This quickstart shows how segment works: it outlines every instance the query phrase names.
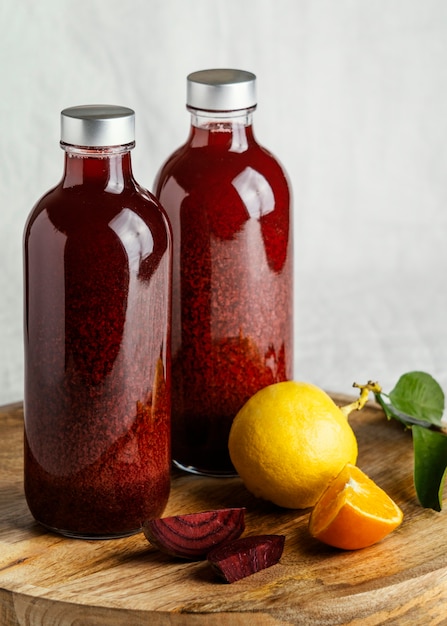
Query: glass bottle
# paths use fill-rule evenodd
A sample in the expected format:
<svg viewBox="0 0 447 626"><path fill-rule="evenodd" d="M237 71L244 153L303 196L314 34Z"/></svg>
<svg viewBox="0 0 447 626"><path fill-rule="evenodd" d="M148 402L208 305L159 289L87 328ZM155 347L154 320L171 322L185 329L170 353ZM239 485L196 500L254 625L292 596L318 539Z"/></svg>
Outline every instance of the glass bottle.
<svg viewBox="0 0 447 626"><path fill-rule="evenodd" d="M143 520L163 513L170 490L170 330L172 253L171 232L167 217L157 200L137 184L132 174L130 150L134 147L134 112L126 107L90 105L65 109L61 115L61 146L65 152L65 166L62 181L39 200L29 216L24 233L25 455L24 482L27 501L33 517L47 528L71 537L100 538L124 536L140 531Z"/></svg>
<svg viewBox="0 0 447 626"><path fill-rule="evenodd" d="M187 107L191 114L191 127L187 142L169 157L157 174L154 191L167 212L173 229L174 253L172 351L173 358L172 425L172 452L175 465L187 471L216 476L234 475L227 445L232 419L248 398L261 388L293 377L293 269L291 191L286 173L274 156L258 144L253 133L252 114L256 107L255 76L250 72L227 69L197 71L187 77Z"/></svg>

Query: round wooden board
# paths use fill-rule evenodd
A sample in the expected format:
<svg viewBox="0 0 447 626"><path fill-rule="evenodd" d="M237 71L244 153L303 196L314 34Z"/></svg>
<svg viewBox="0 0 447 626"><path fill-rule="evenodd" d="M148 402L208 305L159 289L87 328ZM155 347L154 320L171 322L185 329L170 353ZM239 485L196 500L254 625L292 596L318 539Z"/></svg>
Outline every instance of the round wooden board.
<svg viewBox="0 0 447 626"><path fill-rule="evenodd" d="M392 496L403 510L405 517L402 526L379 544L357 552L344 552L325 546L310 538L307 531L309 511L284 510L253 498L238 479L216 479L173 473L171 495L165 515L170 515L231 506L247 506L246 534L277 533L286 535L285 549L280 564L230 585L219 581L206 562L190 563L169 558L152 548L142 533L120 540L96 541L72 540L48 533L35 523L28 510L23 494L22 471L23 414L21 404L0 408L0 625L5 626L110 626L132 625L173 626L215 625L220 626L298 624L310 625L447 624L447 513L423 509L417 502L412 481L413 461L411 434L396 423L387 421L380 409L372 404L349 418L359 441L358 465ZM345 404L349 399L333 395L338 404Z"/></svg>

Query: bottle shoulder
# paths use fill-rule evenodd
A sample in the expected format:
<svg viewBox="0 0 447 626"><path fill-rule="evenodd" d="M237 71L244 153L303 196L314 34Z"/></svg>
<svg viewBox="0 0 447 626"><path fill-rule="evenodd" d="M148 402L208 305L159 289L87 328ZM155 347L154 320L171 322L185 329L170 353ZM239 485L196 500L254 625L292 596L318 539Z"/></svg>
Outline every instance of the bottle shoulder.
<svg viewBox="0 0 447 626"><path fill-rule="evenodd" d="M65 187L62 181L43 195L35 204L28 217L25 227L25 233L29 232L36 220L42 225L45 221L49 227L66 234L79 232L85 229L92 230L102 228L110 228L110 224L120 223L123 228L132 226L133 229L136 223L132 216L137 216L138 219L160 231L164 229L170 239L170 226L168 217L159 201L151 192L134 181L130 184L126 184L121 190L106 190L86 185L77 185L69 187Z"/></svg>
<svg viewBox="0 0 447 626"><path fill-rule="evenodd" d="M224 150L214 146L195 147L185 144L173 152L160 168L154 183L154 194L160 198L164 187L173 179L182 188L187 192L197 188L213 185L218 181L221 186L233 184L234 179L247 171L256 173L270 183L272 187L290 188L290 180L284 167L277 157L269 150L256 142L252 142L245 150L241 151Z"/></svg>

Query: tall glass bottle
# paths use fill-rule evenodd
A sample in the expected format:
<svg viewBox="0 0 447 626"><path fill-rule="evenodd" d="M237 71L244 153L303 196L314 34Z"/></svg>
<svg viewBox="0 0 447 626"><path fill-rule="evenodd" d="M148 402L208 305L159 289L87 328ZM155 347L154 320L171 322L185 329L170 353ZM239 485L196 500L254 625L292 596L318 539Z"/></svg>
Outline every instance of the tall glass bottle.
<svg viewBox="0 0 447 626"><path fill-rule="evenodd" d="M188 471L219 476L234 475L227 447L229 430L234 416L248 398L263 386L291 378L293 365L293 270L291 192L287 177L282 167L272 154L257 143L253 132L252 115L256 107L255 76L250 72L227 69L197 71L187 77L187 107L191 113L191 126L188 140L162 166L156 178L154 192L167 211L173 230L174 251L172 347L173 351L172 438L173 459L177 466Z"/></svg>
<svg viewBox="0 0 447 626"><path fill-rule="evenodd" d="M65 152L65 168L62 181L38 202L28 218L24 234L25 331L25 491L29 507L36 520L50 529L69 536L91 538L124 536L138 531L145 519L162 514L167 501L170 487L170 302L172 259L171 231L166 215L157 200L137 184L132 173L130 152L134 145L134 112L124 107L95 105L68 108L61 113L61 145Z"/></svg>

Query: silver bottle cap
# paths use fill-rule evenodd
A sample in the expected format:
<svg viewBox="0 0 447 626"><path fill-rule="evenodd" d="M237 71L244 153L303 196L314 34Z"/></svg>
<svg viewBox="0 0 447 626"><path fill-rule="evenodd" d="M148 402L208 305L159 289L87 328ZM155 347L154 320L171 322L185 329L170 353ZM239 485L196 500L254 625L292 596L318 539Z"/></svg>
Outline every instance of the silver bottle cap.
<svg viewBox="0 0 447 626"><path fill-rule="evenodd" d="M61 143L86 147L102 147L123 145L133 143L135 139L135 114L133 110L127 107L111 105L84 105L65 108L61 113Z"/></svg>
<svg viewBox="0 0 447 626"><path fill-rule="evenodd" d="M211 111L232 111L256 107L256 76L251 72L233 69L209 69L192 73L187 76L187 106L196 109Z"/></svg>

